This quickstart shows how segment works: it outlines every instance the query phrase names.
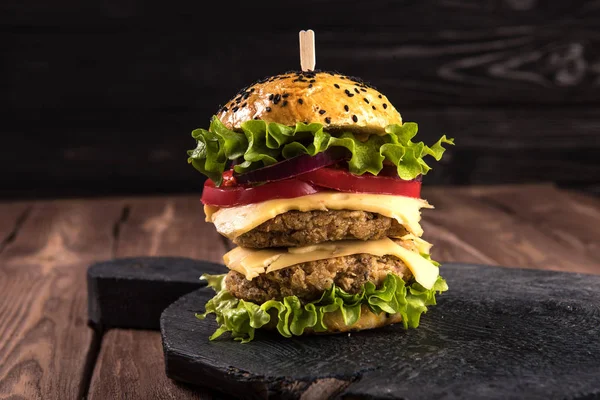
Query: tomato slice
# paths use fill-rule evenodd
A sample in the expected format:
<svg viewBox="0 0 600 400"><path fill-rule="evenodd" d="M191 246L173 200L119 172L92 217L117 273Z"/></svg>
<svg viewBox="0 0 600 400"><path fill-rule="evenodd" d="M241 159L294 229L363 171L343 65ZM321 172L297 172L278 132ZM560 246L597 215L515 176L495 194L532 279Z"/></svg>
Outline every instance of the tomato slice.
<svg viewBox="0 0 600 400"><path fill-rule="evenodd" d="M222 174L222 181L221 186L224 187L230 187L235 186L238 184L236 179L233 175L233 170L227 170L229 171L224 171Z"/></svg>
<svg viewBox="0 0 600 400"><path fill-rule="evenodd" d="M290 179L274 182L252 187L237 186L221 187L216 187L211 179L206 179L203 190L201 200L203 204L224 207L231 207L235 206L255 203L278 198L292 198L313 194L325 189L316 187L308 182L296 179Z"/></svg>
<svg viewBox="0 0 600 400"><path fill-rule="evenodd" d="M419 198L421 190L421 181L416 179L408 181L395 177L367 175L355 175L346 170L333 168L322 168L297 176L296 178L313 184L319 186L332 189L343 192L384 194L399 195L410 197Z"/></svg>

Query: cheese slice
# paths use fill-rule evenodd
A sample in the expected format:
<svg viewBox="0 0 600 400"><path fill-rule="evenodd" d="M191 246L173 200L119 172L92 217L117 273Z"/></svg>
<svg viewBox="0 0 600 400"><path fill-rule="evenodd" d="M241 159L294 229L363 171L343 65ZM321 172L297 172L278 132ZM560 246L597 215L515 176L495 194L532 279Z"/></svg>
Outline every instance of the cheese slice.
<svg viewBox="0 0 600 400"><path fill-rule="evenodd" d="M384 238L379 240L365 241L353 240L332 242L287 249L276 249L254 250L246 248L237 247L224 255L225 266L244 275L249 281L261 274L275 271L298 264L313 261L364 253L380 257L388 255L397 257L404 262L411 271L416 281L429 290L434 284L439 274L439 268L423 257L417 252L410 251L389 238Z"/></svg>
<svg viewBox="0 0 600 400"><path fill-rule="evenodd" d="M412 241L414 245L414 247L419 253L424 254L430 254L430 250L432 246L432 244L424 240L423 239L412 234L407 234L401 237L402 242L403 241Z"/></svg>
<svg viewBox="0 0 600 400"><path fill-rule="evenodd" d="M232 240L278 215L294 210L303 211L326 210L356 210L377 213L396 220L412 234L419 237L424 233L419 223L421 218L420 208L433 208L426 200L403 196L358 193L324 192L305 196L287 199L275 199L253 204L226 208L220 208L212 206L205 206L206 221L214 224L218 232Z"/></svg>

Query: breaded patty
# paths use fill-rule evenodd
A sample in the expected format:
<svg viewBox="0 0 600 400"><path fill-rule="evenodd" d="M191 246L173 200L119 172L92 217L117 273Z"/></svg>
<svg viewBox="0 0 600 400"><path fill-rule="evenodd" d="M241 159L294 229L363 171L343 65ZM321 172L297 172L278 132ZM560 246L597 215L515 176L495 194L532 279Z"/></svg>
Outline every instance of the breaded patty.
<svg viewBox="0 0 600 400"><path fill-rule="evenodd" d="M348 293L358 293L367 281L373 282L378 287L385 279L389 272L402 277L406 282L412 275L407 266L399 259L393 256L387 256L379 257L368 254L351 255L302 263L276 271L260 275L251 280L247 280L244 275L232 270L226 277L226 287L235 297L260 304L272 299L280 300L287 296L294 295L304 302L312 301L319 298L325 290L329 289L334 283Z"/></svg>
<svg viewBox="0 0 600 400"><path fill-rule="evenodd" d="M286 247L294 247L320 243L330 241L353 239L366 240L373 240L385 237L401 237L407 233L406 229L395 220L375 213L360 211L339 210L341 211L291 211L281 214L233 240L239 246L251 248Z"/></svg>

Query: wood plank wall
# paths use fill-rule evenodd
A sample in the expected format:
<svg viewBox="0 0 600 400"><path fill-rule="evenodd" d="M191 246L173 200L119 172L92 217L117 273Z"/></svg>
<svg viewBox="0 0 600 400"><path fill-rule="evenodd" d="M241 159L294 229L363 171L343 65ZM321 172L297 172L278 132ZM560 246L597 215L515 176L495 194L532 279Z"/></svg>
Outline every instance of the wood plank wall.
<svg viewBox="0 0 600 400"><path fill-rule="evenodd" d="M335 0L232 2L205 3L201 1L153 4L139 0L98 2L15 0L0 3L0 45L1 131L4 145L0 147L0 197L54 196L189 192L201 191L202 176L186 164L185 150L195 146L189 132L196 127L207 127L211 115L241 88L263 77L299 68L298 30L311 28L316 32L317 68L359 76L386 94L407 120L419 123L421 139L430 143L443 133L456 138L457 144L426 178L427 184L478 184L548 182L600 194L600 3L596 1L489 0L393 1L346 2Z"/></svg>

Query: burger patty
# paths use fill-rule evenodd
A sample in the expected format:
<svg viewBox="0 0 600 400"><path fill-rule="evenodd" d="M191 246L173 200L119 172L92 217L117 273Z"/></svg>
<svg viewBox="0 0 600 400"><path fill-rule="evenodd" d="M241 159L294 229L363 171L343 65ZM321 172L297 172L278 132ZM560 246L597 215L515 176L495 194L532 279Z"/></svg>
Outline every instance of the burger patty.
<svg viewBox="0 0 600 400"><path fill-rule="evenodd" d="M237 298L261 304L271 299L280 300L287 296L296 295L303 303L318 299L324 291L328 289L334 284L350 294L358 293L367 281L372 282L379 287L389 273L395 274L407 281L412 275L407 266L399 258L392 256L386 256L380 257L367 254L352 255L302 263L276 271L260 275L248 281L243 274L231 270L226 277L226 287Z"/></svg>
<svg viewBox="0 0 600 400"><path fill-rule="evenodd" d="M286 247L294 247L320 243L324 242L350 239L369 240L380 239L384 237L400 237L409 232L394 219L376 213L361 211L340 210L338 211L290 211L279 215L263 223L257 227L233 240L239 246L251 248Z"/></svg>

